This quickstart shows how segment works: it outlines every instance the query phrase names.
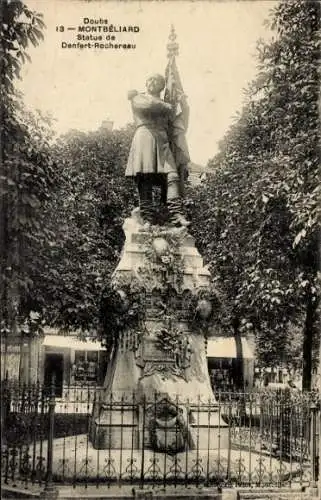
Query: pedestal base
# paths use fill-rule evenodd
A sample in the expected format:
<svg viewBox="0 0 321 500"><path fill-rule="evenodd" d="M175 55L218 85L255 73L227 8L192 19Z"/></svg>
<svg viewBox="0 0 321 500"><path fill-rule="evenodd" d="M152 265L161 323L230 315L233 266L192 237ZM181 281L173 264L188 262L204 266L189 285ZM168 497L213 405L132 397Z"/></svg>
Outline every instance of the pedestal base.
<svg viewBox="0 0 321 500"><path fill-rule="evenodd" d="M139 449L139 438L137 412L137 405L128 405L124 406L120 405L116 405L111 409L102 409L100 414L92 419L90 430L90 440L95 449Z"/></svg>
<svg viewBox="0 0 321 500"><path fill-rule="evenodd" d="M123 305L127 315L135 316L138 303L143 310L140 321L132 323L128 320L118 333L118 339L113 347L104 385L104 392L93 412L91 431L91 441L96 449L150 449L157 453L174 455L186 450L213 450L227 446L227 427L221 419L209 378L206 354L206 319L210 318L212 308L211 275L186 228L162 227L145 228L134 211L132 217L126 220L123 226L126 238L121 257L112 279L115 295L125 298ZM132 399L123 396L132 394ZM114 313L121 314L121 308Z"/></svg>
<svg viewBox="0 0 321 500"><path fill-rule="evenodd" d="M228 425L224 422L219 414L218 409L216 411L210 408L203 409L196 409L192 412L195 419L195 422L191 424L191 427L194 440L194 449L204 450L206 449L210 450L227 449L229 446Z"/></svg>
<svg viewBox="0 0 321 500"><path fill-rule="evenodd" d="M112 409L107 409L102 412L99 417L93 418L90 430L90 441L95 449L122 449L126 450L149 449L154 449L152 430L148 425L145 414L139 413L138 406L132 405L125 408L119 406ZM208 450L227 449L229 440L228 435L228 426L220 417L218 411L211 409L193 409L188 428L191 437L190 442L188 447L192 450ZM161 432L161 439L165 442L169 443L178 439L175 434L175 430L164 428Z"/></svg>

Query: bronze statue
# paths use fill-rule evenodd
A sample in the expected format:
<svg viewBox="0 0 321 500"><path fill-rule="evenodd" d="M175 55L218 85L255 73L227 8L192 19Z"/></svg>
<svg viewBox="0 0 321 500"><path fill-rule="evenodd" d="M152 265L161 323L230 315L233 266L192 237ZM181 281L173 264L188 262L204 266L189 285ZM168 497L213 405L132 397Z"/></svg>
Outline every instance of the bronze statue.
<svg viewBox="0 0 321 500"><path fill-rule="evenodd" d="M126 176L134 177L137 183L140 201L140 210L144 222L152 222L153 186L161 186L161 200L168 205L171 224L175 226L187 226L189 223L184 216L181 209L182 177L174 158L173 147L180 151L180 158L185 157L183 162L185 169L183 177L187 175L186 169L189 159L186 141L182 149L182 141L176 139L181 137L175 131L175 120L178 112L173 105L161 99L160 95L165 87L165 80L162 75L156 74L148 78L146 84L147 93L139 93L134 90L129 92L128 97L131 102L136 128L129 155L126 172Z"/></svg>

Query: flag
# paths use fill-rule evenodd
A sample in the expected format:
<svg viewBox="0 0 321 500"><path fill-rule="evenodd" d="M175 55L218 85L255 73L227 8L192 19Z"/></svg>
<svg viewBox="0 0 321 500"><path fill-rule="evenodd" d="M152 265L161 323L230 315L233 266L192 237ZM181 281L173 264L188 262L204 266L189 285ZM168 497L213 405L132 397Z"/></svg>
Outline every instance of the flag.
<svg viewBox="0 0 321 500"><path fill-rule="evenodd" d="M173 27L170 37L171 42L168 45L168 63L165 72L165 83L164 100L172 105L173 109L172 117L169 128L169 137L170 147L174 157L180 180L180 185L181 195L184 195L184 182L188 174L188 166L190 159L186 137L186 133L188 125L189 113L189 108L185 94L182 85L176 62L176 58L178 46L175 42L176 37Z"/></svg>

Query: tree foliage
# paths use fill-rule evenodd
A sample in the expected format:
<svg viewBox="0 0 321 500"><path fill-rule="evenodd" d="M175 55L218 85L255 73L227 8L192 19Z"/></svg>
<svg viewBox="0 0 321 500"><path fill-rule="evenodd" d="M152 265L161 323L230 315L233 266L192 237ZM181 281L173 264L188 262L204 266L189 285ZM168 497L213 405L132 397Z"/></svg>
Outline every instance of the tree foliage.
<svg viewBox="0 0 321 500"><path fill-rule="evenodd" d="M31 61L30 57L28 54L27 49L30 44L37 46L40 40L43 40L43 30L45 27L42 14L32 11L20 0L2 0L1 5L1 22L0 26L1 44L1 90L3 94L11 95L15 94L14 80L20 76L22 65L27 61Z"/></svg>
<svg viewBox="0 0 321 500"><path fill-rule="evenodd" d="M47 302L47 319L51 324L65 328L78 328L83 331L98 329L101 296L105 287L108 287L110 277L118 260L123 241L122 224L125 216L129 214L134 205L135 197L132 184L126 180L124 172L133 129L129 126L121 130L109 131L102 127L98 131L87 133L72 131L58 140L54 148L54 155L59 163L60 177L48 214L48 225L56 235L47 255L51 273L48 285L50 296Z"/></svg>
<svg viewBox="0 0 321 500"><path fill-rule="evenodd" d="M319 117L318 113L320 34L320 5L316 2L297 0L291 2L281 1L271 12L270 25L276 36L269 42L259 41L258 46L258 76L246 91L244 107L220 144L219 153L208 163L214 172L188 202L193 221L193 230L201 248L210 263L214 277L225 294L227 329L236 321L239 330L255 331L259 356L267 362L284 358L289 351L291 332L289 325L293 322L303 323L308 307L315 309L319 301L318 278L318 237L320 225L319 190ZM315 325L310 327L308 335L313 336Z"/></svg>
<svg viewBox="0 0 321 500"><path fill-rule="evenodd" d="M1 91L2 104L1 115L2 166L1 173L1 235L3 243L1 247L1 277L2 281L1 294L2 328L6 331L14 329L26 320L31 320L30 311L41 309L42 299L38 292L37 272L42 266L40 259L41 250L45 247L51 236L44 225L44 207L47 203L54 180L54 167L50 153L50 141L52 134L48 117L44 117L39 113L30 113L24 106L22 97L15 89L15 80L20 77L21 68L25 61L30 60L27 51L29 44L37 45L43 37L42 32L44 25L41 14L31 11L19 0L3 0L1 7L1 62L2 66Z"/></svg>
<svg viewBox="0 0 321 500"><path fill-rule="evenodd" d="M124 214L128 212L133 202L133 191L124 178L124 166L132 131L130 127L115 132L107 131L103 128L88 134L72 131L54 143L50 119L39 112L31 113L24 107L23 98L15 89L15 80L19 78L22 65L30 60L28 50L29 44L37 45L43 38L44 25L41 14L32 11L20 0L3 0L2 5L1 44L2 58L2 75L1 88L3 105L1 127L1 137L3 146L3 165L1 175L1 189L3 245L1 259L1 270L3 286L1 290L2 327L4 332L35 332L35 324L47 323L64 328L77 328L84 330L96 327L99 319L99 303L102 290L106 285L118 257L122 241L121 226Z"/></svg>

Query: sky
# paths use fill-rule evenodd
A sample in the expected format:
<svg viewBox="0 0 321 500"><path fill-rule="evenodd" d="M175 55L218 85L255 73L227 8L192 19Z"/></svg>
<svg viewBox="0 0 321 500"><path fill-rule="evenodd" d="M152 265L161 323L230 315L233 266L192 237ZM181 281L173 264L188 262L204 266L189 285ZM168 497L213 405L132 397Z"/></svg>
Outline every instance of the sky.
<svg viewBox="0 0 321 500"><path fill-rule="evenodd" d="M52 115L54 119L54 128L58 134L74 129L85 131L96 130L104 120L111 119L117 129L132 121L131 111L126 92L131 89L144 90L146 78L151 74L164 72L166 64L166 49L171 23L175 26L179 48L177 62L183 85L190 107L190 122L187 136L192 162L204 165L217 151L218 143L230 125L237 111L242 108L243 90L256 74L255 46L258 38L268 38L272 35L263 24L275 2L271 0L240 1L228 0L160 0L156 1L72 0L25 0L28 7L43 14L46 25L45 38L38 47L28 50L33 62L25 64L18 87L24 92L26 104L31 108L35 108ZM74 49L62 48L62 42L77 44L78 26L92 26L84 23L84 18L99 20L101 18L116 26L139 26L139 33L113 33L117 39L111 43L129 43L137 45L135 49ZM59 26L64 26L64 32L59 32ZM109 32L102 34L105 39Z"/></svg>

